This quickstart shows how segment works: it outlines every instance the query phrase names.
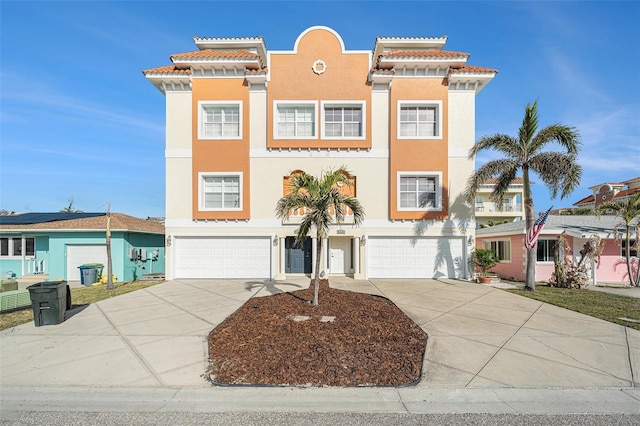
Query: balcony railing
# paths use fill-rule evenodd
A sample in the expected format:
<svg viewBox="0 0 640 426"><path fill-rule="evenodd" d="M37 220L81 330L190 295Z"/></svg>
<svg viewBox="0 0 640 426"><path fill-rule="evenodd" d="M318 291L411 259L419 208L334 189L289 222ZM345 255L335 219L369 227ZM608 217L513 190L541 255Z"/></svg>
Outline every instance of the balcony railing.
<svg viewBox="0 0 640 426"><path fill-rule="evenodd" d="M505 204L499 209L496 204L491 202L487 202L485 203L476 203L475 208L476 213L523 213L522 203L515 203Z"/></svg>
<svg viewBox="0 0 640 426"><path fill-rule="evenodd" d="M29 275L33 275L44 274L46 273L46 264L44 259L31 258L27 258L25 261L25 273Z"/></svg>

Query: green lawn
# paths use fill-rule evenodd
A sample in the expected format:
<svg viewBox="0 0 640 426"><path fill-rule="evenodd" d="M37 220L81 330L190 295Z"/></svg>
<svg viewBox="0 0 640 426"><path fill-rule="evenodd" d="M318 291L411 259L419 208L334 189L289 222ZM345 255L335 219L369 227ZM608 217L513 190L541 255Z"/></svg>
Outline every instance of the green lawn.
<svg viewBox="0 0 640 426"><path fill-rule="evenodd" d="M114 283L116 288L113 290L107 290L105 284L71 289L72 303L72 308L93 303L119 295L127 293L161 283L163 281L133 281L135 282ZM0 314L0 330L4 330L18 325L33 321L33 312L30 305L28 308L13 312Z"/></svg>
<svg viewBox="0 0 640 426"><path fill-rule="evenodd" d="M636 323L619 319L626 318L640 321L640 299L631 297L597 291L592 291L584 289L572 289L558 288L542 285L536 285L536 292L530 292L523 289L508 290L513 293L551 304L635 329L640 330L640 323Z"/></svg>

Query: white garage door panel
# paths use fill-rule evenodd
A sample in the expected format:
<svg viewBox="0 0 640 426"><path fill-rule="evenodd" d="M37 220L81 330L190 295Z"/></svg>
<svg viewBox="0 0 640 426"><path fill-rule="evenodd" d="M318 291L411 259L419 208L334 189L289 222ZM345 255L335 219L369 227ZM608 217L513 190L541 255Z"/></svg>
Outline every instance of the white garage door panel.
<svg viewBox="0 0 640 426"><path fill-rule="evenodd" d="M88 263L102 263L105 267L105 272L107 263L106 245L67 245L67 260L66 281L80 281L80 272L78 268L80 265Z"/></svg>
<svg viewBox="0 0 640 426"><path fill-rule="evenodd" d="M269 278L271 271L271 238L265 237L247 238L249 237L227 238L195 237L177 237L175 241L175 278Z"/></svg>
<svg viewBox="0 0 640 426"><path fill-rule="evenodd" d="M463 238L399 238L369 237L367 245L368 255L367 269L369 278L431 278L444 277L455 278L464 272L460 270L463 260Z"/></svg>

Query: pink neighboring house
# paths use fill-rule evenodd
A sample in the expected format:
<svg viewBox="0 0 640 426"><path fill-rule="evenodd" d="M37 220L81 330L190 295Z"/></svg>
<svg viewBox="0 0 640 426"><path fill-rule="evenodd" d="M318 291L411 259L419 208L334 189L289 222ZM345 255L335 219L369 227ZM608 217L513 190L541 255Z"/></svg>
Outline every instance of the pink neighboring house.
<svg viewBox="0 0 640 426"><path fill-rule="evenodd" d="M554 216L550 215L539 237L537 247L536 282L549 281L554 268L553 260L555 244L559 235L564 232L573 253L578 254L587 240L591 235L597 235L605 241L604 251L598 264L590 265L590 275L591 283L628 283L627 270L625 256L626 247L619 247L614 240L613 229L620 222L620 218L613 216ZM494 249L502 261L491 270L504 279L524 280L526 273L526 255L524 247L525 221L518 221L476 230L476 247L481 247ZM633 258L635 271L638 267L638 253L632 249L631 254Z"/></svg>

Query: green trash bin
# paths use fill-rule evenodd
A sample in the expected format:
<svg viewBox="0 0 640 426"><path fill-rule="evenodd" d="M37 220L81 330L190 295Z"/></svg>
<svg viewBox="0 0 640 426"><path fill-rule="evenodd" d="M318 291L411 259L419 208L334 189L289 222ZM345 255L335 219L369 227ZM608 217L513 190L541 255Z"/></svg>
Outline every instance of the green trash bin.
<svg viewBox="0 0 640 426"><path fill-rule="evenodd" d="M35 327L46 325L56 325L63 322L67 306L70 304L70 294L66 281L55 281L51 282L40 282L27 287L29 291L32 305Z"/></svg>

